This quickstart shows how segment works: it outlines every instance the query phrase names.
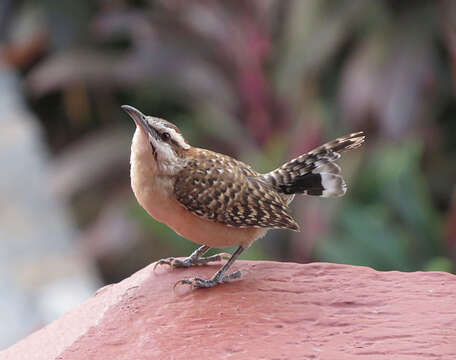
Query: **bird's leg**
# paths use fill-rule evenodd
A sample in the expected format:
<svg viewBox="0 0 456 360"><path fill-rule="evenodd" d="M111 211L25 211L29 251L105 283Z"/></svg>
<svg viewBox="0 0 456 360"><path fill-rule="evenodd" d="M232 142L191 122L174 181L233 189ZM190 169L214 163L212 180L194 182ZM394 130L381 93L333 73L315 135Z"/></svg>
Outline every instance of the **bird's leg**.
<svg viewBox="0 0 456 360"><path fill-rule="evenodd" d="M240 278L242 272L238 271L225 276L225 274L231 266L239 256L245 249L241 246L239 246L225 265L218 270L211 279L207 280L198 277L180 280L173 286L175 287L181 284L186 284L198 288L210 288L215 286L218 284L225 283L233 279Z"/></svg>
<svg viewBox="0 0 456 360"><path fill-rule="evenodd" d="M172 268L181 267L188 267L206 264L215 261L219 261L224 258L229 258L231 254L223 253L214 255L207 257L202 257L210 248L209 246L203 245L193 252L191 255L184 259L180 259L171 257L172 258L162 259L157 261L154 266L154 270L158 265L167 264Z"/></svg>

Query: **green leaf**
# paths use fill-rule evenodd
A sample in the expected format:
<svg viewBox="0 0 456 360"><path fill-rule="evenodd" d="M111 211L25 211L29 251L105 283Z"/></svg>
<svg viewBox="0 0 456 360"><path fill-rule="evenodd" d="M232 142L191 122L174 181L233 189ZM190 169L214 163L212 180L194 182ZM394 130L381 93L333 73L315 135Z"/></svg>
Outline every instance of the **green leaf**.
<svg viewBox="0 0 456 360"><path fill-rule="evenodd" d="M452 272L453 270L453 266L452 262L449 258L441 256L437 257L435 257L430 259L429 261L423 268L424 271L435 271Z"/></svg>

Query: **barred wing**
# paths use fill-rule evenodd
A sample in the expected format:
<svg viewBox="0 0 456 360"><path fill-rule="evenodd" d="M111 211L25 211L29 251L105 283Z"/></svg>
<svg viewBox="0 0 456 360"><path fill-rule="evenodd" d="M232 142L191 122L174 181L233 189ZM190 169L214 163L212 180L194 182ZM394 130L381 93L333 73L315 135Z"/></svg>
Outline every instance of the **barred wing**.
<svg viewBox="0 0 456 360"><path fill-rule="evenodd" d="M191 161L186 166L177 176L174 187L175 194L179 202L190 211L198 216L230 226L243 228L250 227L279 228L286 228L298 231L298 225L288 212L287 206L279 195L271 186L258 177L254 171L246 165L242 167L240 162L220 155L216 161Z"/></svg>

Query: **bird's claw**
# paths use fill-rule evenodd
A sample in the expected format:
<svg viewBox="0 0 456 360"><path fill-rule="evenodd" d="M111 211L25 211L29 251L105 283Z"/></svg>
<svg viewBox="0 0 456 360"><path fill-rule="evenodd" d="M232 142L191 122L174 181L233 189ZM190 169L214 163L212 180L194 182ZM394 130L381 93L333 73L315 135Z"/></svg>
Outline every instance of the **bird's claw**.
<svg viewBox="0 0 456 360"><path fill-rule="evenodd" d="M242 274L240 271L237 271L220 279L214 278L207 280L200 278L196 277L187 279L183 279L178 281L174 284L173 289L174 289L179 285L189 285L193 288L210 288L223 283L229 282L230 280L240 278Z"/></svg>
<svg viewBox="0 0 456 360"><path fill-rule="evenodd" d="M189 257L182 260L177 258L169 257L171 258L161 259L154 264L153 268L154 272L158 265L169 265L173 269L179 267L187 267L203 265L207 264L210 262L214 262L219 261L223 259L228 259L232 256L227 253L221 253L207 257L201 257L195 258Z"/></svg>
<svg viewBox="0 0 456 360"><path fill-rule="evenodd" d="M155 263L153 269L154 272L158 266L161 265L168 265L171 267L172 271L176 265L174 261L177 260L174 258L169 258L165 259L161 259L156 262Z"/></svg>

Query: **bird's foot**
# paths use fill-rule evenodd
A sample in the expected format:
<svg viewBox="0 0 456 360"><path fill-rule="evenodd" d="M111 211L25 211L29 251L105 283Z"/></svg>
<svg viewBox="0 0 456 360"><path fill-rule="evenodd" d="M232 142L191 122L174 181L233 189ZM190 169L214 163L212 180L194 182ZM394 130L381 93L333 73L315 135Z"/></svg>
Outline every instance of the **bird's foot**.
<svg viewBox="0 0 456 360"><path fill-rule="evenodd" d="M154 271L158 265L169 265L172 269L182 267L189 267L202 265L206 264L210 262L215 262L220 261L223 259L228 259L232 256L226 252L206 257L188 257L184 259L180 259L171 257L166 259L162 259L157 261L154 266Z"/></svg>
<svg viewBox="0 0 456 360"><path fill-rule="evenodd" d="M233 279L241 278L241 272L237 271L229 275L219 278L216 276L209 280L206 280L198 277L186 279L181 280L175 283L174 288L179 285L189 285L193 288L210 288L220 284L228 282Z"/></svg>

